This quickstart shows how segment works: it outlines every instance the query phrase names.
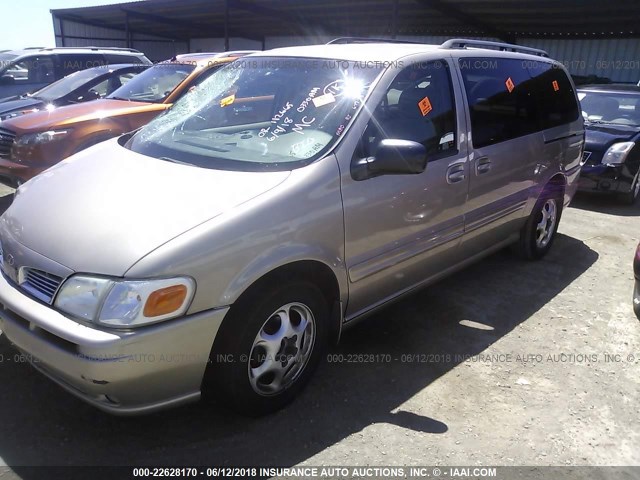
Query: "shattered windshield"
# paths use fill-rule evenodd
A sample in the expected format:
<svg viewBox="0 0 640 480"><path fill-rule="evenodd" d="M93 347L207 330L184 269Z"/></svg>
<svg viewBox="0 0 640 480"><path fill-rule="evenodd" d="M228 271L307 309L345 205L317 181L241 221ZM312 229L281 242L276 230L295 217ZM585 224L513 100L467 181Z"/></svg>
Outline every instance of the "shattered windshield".
<svg viewBox="0 0 640 480"><path fill-rule="evenodd" d="M359 68L347 61L297 58L244 57L217 71L187 94L167 112L154 120L138 132L126 146L132 150L151 157L208 168L254 170L289 169L308 164L329 150L353 120L381 68Z"/></svg>

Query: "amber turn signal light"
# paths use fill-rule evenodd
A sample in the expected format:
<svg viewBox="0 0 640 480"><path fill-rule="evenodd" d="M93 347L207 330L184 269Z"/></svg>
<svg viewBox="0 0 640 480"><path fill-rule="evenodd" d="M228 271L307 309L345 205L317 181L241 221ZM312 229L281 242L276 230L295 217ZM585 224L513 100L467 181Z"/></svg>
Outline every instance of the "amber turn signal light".
<svg viewBox="0 0 640 480"><path fill-rule="evenodd" d="M150 294L147 300L142 314L146 317L153 317L171 313L179 309L183 304L187 294L187 287L183 285L175 285L157 290Z"/></svg>

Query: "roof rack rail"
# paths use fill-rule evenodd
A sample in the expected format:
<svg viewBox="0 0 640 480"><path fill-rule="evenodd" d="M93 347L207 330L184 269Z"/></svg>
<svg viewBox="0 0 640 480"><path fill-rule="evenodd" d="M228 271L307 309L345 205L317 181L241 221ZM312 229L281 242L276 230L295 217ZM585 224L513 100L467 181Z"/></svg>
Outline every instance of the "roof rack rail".
<svg viewBox="0 0 640 480"><path fill-rule="evenodd" d="M509 51L530 54L545 57L549 57L548 53L544 50L507 43L481 40L463 39L450 39L441 44L441 48L448 49L453 49L457 48L464 49L468 47L487 48L503 51Z"/></svg>
<svg viewBox="0 0 640 480"><path fill-rule="evenodd" d="M354 44L377 43L383 43L406 44L422 44L419 42L407 41L403 40L391 39L380 38L358 37L338 37L326 43L326 45L337 44Z"/></svg>
<svg viewBox="0 0 640 480"><path fill-rule="evenodd" d="M254 53L258 52L258 50L231 50L229 51L220 53L215 56L218 58L241 57L244 56Z"/></svg>
<svg viewBox="0 0 640 480"><path fill-rule="evenodd" d="M98 50L115 51L119 51L135 53L143 53L136 49L120 47L109 47L87 46L80 46L76 47L46 47L41 49L46 51L61 50Z"/></svg>

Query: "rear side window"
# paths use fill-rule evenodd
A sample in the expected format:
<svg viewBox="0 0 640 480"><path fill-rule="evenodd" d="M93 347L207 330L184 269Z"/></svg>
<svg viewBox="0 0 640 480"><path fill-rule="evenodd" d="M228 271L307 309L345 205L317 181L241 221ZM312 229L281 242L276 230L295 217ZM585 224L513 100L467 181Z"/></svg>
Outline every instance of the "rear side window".
<svg viewBox="0 0 640 480"><path fill-rule="evenodd" d="M136 72L127 72L125 73L115 74L95 85L89 89L98 94L100 98L104 97L112 93L117 89L124 85L132 78L136 75Z"/></svg>
<svg viewBox="0 0 640 480"><path fill-rule="evenodd" d="M528 69L533 81L533 90L535 94L540 114L541 128L546 129L562 125L576 120L579 115L578 105L572 84L563 70L551 64L545 62L527 61Z"/></svg>
<svg viewBox="0 0 640 480"><path fill-rule="evenodd" d="M104 66L106 62L104 57L100 54L59 54L60 65L62 72L62 76L65 76L74 72L100 66Z"/></svg>
<svg viewBox="0 0 640 480"><path fill-rule="evenodd" d="M49 84L56 80L53 61L51 56L31 56L20 60L14 64L10 65L3 75L7 75L13 77L15 85L36 85Z"/></svg>
<svg viewBox="0 0 640 480"><path fill-rule="evenodd" d="M108 64L125 64L129 63L136 64L142 64L142 61L138 56L132 55L114 54L107 53L105 56Z"/></svg>
<svg viewBox="0 0 640 480"><path fill-rule="evenodd" d="M473 143L476 148L498 143L532 133L540 130L536 101L533 84L525 61L514 59L480 58L463 58L459 61L470 110L472 137Z"/></svg>

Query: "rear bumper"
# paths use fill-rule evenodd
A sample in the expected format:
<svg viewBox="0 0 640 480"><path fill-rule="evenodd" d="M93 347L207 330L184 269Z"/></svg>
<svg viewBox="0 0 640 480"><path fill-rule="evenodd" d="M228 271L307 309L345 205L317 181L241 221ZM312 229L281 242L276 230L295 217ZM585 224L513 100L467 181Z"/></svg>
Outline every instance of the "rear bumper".
<svg viewBox="0 0 640 480"><path fill-rule="evenodd" d="M66 317L52 308L29 297L0 274L0 329L35 368L78 397L104 411L121 415L132 415L150 412L199 399L202 380L216 333L228 311L228 307L202 312L159 324L128 331L106 330L86 326Z"/></svg>

